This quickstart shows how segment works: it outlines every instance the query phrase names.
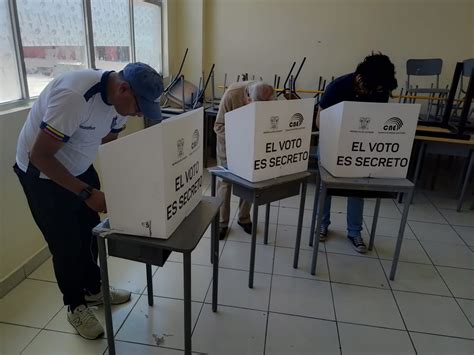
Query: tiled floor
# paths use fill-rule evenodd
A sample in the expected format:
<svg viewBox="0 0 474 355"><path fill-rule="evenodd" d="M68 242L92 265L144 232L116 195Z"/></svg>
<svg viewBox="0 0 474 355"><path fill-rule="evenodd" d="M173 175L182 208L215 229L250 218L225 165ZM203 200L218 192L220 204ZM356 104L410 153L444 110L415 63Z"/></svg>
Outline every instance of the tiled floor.
<svg viewBox="0 0 474 355"><path fill-rule="evenodd" d="M442 192L419 191L411 208L396 279L388 280L401 209L396 201L383 200L374 251L362 256L353 251L345 239L346 204L343 198L333 198L331 231L327 242L321 245L316 276L310 275L311 250L307 245L314 188L310 187L306 207L299 269L293 269L292 264L298 197L276 202L272 207L269 244L263 245L263 224L259 224L255 281L254 289L247 288L250 239L233 220L227 240L221 242L219 310L214 314L210 307L211 297L212 270L209 263L209 232L193 254L192 281L193 349L202 354L282 354L474 354L474 211L456 212L453 195ZM183 354L182 259L174 254L163 268L154 268L154 307L147 307L145 267L140 264L110 257L109 270L112 285L133 290L132 302L113 309L117 354ZM60 294L57 288L50 259L0 301L0 354L107 354L106 339L87 341L78 336L66 320ZM367 200L364 212L365 224L363 234L367 241L375 201ZM232 197L232 218L236 216L237 199ZM102 308L97 308L98 318L103 320Z"/></svg>

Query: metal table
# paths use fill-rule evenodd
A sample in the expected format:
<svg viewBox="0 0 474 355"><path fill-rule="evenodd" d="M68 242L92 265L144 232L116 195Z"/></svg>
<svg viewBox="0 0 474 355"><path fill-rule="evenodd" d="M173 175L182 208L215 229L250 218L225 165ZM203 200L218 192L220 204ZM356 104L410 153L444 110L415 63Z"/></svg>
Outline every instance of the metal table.
<svg viewBox="0 0 474 355"><path fill-rule="evenodd" d="M212 310L217 312L218 272L219 242L215 237L218 227L218 214L219 208L222 203L221 199L214 197L203 197L201 201L189 216L185 218L169 239L161 239L121 234L114 231L109 228L108 220L103 221L93 230L93 234L97 237L104 299L104 308L109 354L115 354L115 348L110 299L107 259L106 240L108 249L108 255L144 263L146 267L148 298L149 305L153 307L153 293L151 265L163 266L172 251L183 253L184 304L184 323L185 355L191 355L191 331L192 327L191 310L191 253L198 244L209 225L213 222L211 230L212 241L211 246L214 261L213 268Z"/></svg>
<svg viewBox="0 0 474 355"><path fill-rule="evenodd" d="M307 178L312 175L308 172L298 173L254 183L244 179L230 172L226 169L222 167L218 167L208 169L212 176L211 185L211 195L215 197L216 191L216 176L232 184L233 194L253 204L252 234L249 279L248 287L253 289L256 245L256 238L258 219L258 206L262 205L266 205L264 244L268 244L268 232L270 209L271 202L294 196L300 194L300 184L301 186L301 195L298 222L297 231L297 241L301 240L302 223L303 219L306 194ZM299 243L297 246L299 250Z"/></svg>
<svg viewBox="0 0 474 355"><path fill-rule="evenodd" d="M407 193L408 197L405 201L393 260L390 275L390 280L394 280L395 275L401 248L412 195L414 191L414 184L407 179L364 178L337 178L333 176L319 164L319 170L315 171L316 179L316 191L314 201L312 219L310 230L310 245L314 244L311 268L311 274L315 276L318 255L319 243L319 238L313 243L315 236L315 230L319 231L321 227L322 213L316 213L323 210L325 201L327 195L348 196L354 196L370 198L376 198L376 202L370 236L370 240L368 249L372 250L374 242L381 198L393 198L395 193ZM296 256L299 251L299 241L297 241L298 251L295 247L295 254L294 267L297 268L298 261Z"/></svg>

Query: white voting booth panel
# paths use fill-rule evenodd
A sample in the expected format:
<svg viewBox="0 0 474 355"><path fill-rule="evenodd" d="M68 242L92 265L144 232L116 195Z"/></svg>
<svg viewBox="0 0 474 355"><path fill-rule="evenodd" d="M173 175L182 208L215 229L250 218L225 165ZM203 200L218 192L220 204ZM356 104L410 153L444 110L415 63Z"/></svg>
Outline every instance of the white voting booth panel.
<svg viewBox="0 0 474 355"><path fill-rule="evenodd" d="M402 178L406 177L420 109L420 104L377 103L355 102L341 102L320 112L320 135L319 139L320 155L320 160L323 167L336 177L357 177Z"/></svg>
<svg viewBox="0 0 474 355"><path fill-rule="evenodd" d="M103 188L106 198L111 228L122 233L168 239L182 221L198 204L202 196L202 183L203 109L201 108L163 121L161 123L101 146L99 153Z"/></svg>
<svg viewBox="0 0 474 355"><path fill-rule="evenodd" d="M227 113L225 117L225 130L227 163L229 171L251 182L257 182L307 170L308 162L314 104L314 98L309 99L277 101L270 101L254 102Z"/></svg>

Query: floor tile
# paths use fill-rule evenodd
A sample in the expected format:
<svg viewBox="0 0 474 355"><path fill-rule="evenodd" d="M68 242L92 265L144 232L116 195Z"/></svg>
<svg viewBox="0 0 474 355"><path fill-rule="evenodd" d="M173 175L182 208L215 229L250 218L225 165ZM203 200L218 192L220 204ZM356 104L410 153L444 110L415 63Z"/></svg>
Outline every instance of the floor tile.
<svg viewBox="0 0 474 355"><path fill-rule="evenodd" d="M218 295L218 304L222 305L240 307L253 309L267 311L269 302L270 291L271 275L258 273L254 273L254 286L251 290L248 286L248 272L244 271L227 269L221 268L219 271L219 280L218 284L219 288ZM210 289L206 298L206 302L211 303L212 301L212 289Z"/></svg>
<svg viewBox="0 0 474 355"><path fill-rule="evenodd" d="M447 223L443 217L438 211L430 202L426 204L414 204L410 205L408 216L408 220L411 221L432 222L437 223ZM403 205L399 205L399 211L403 211Z"/></svg>
<svg viewBox="0 0 474 355"><path fill-rule="evenodd" d="M52 258L48 258L41 266L28 276L28 278L33 279L47 281L53 282L57 282L54 272L52 261Z"/></svg>
<svg viewBox="0 0 474 355"><path fill-rule="evenodd" d="M340 354L339 347L338 336L335 322L300 317L280 314L270 313L268 323L268 327L265 354L270 355L309 354L314 354L317 348L317 353L328 355L336 354Z"/></svg>
<svg viewBox="0 0 474 355"><path fill-rule="evenodd" d="M219 267L244 270L249 270L251 244L245 243L233 242L229 241L226 244L220 260ZM271 273L272 269L273 260L274 246L264 245L256 245L255 270L256 272Z"/></svg>
<svg viewBox="0 0 474 355"><path fill-rule="evenodd" d="M339 254L327 253L328 259L331 281L357 285L384 288L389 288L387 279L379 260Z"/></svg>
<svg viewBox="0 0 474 355"><path fill-rule="evenodd" d="M379 217L396 218L401 218L401 214L399 210L393 200L389 199L382 199L381 202L379 212ZM365 200L364 203L364 213L363 211L364 216L373 216L376 202L372 201Z"/></svg>
<svg viewBox="0 0 474 355"><path fill-rule="evenodd" d="M432 242L426 242L422 241L421 243L435 265L474 269L474 255L471 250L467 246L463 245L451 245L442 243Z"/></svg>
<svg viewBox="0 0 474 355"><path fill-rule="evenodd" d="M329 281L329 277L326 256L324 252L319 252L316 270L316 275L311 275L310 270L313 252L308 250L300 250L298 261L298 269L293 268L294 250L287 248L276 248L275 250L275 256L273 274L313 279Z"/></svg>
<svg viewBox="0 0 474 355"><path fill-rule="evenodd" d="M220 306L216 313L212 312L210 305L205 305L193 334L193 350L210 355L218 355L222 354L237 355L263 354L264 349L265 333L267 314L266 312L234 308L230 307Z"/></svg>
<svg viewBox="0 0 474 355"><path fill-rule="evenodd" d="M346 231L334 230L329 229L327 238L325 242L326 250L328 252L344 254L355 256L365 257L372 258L378 258L376 251L374 249L364 254L359 253L353 249L352 243L348 240ZM370 237L366 232L362 232L362 237L368 247L369 243Z"/></svg>
<svg viewBox="0 0 474 355"><path fill-rule="evenodd" d="M474 333L471 326L454 299L446 297L419 294L395 291L395 296L407 326L408 330L434 334L470 338L474 337Z"/></svg>
<svg viewBox="0 0 474 355"><path fill-rule="evenodd" d="M428 256L423 249L421 245L417 240L413 239L408 239L404 238L402 244L399 261L411 262L427 264L432 264ZM394 254L397 238L386 237L380 236L376 236L374 244L378 255L380 259L392 260Z"/></svg>
<svg viewBox="0 0 474 355"><path fill-rule="evenodd" d="M130 354L137 355L182 355L184 351L170 349L154 346L139 344L120 341L116 341L115 346L116 354L119 355L132 355ZM194 352L193 352L193 354L199 354Z"/></svg>
<svg viewBox="0 0 474 355"><path fill-rule="evenodd" d="M128 290L135 293L142 293L146 285L146 265L142 263L114 257L110 257L107 259L108 265L109 281L110 285L114 287Z"/></svg>
<svg viewBox="0 0 474 355"><path fill-rule="evenodd" d="M20 354L21 352L40 331L40 329L7 324L0 323L0 353L7 355Z"/></svg>
<svg viewBox="0 0 474 355"><path fill-rule="evenodd" d="M291 208L280 207L278 217L278 225L288 225L297 226L298 224L299 209ZM312 211L308 210L304 210L302 227L310 227L312 215Z"/></svg>
<svg viewBox="0 0 474 355"><path fill-rule="evenodd" d="M474 270L461 269L446 267L438 267L437 268L441 275L444 280L455 297L467 298L474 299Z"/></svg>
<svg viewBox="0 0 474 355"><path fill-rule="evenodd" d="M429 223L423 222L409 221L408 223L412 229L419 241L430 241L443 243L450 244L458 244L465 245L464 241L460 238L456 232L450 225L442 224Z"/></svg>
<svg viewBox="0 0 474 355"><path fill-rule="evenodd" d="M132 294L130 302L124 304L112 306L112 314L114 334L116 335L118 331L122 325L128 315L137 302L140 296L136 294ZM45 326L45 329L76 334L77 332L67 319L67 307L63 307L59 313ZM94 307L93 311L105 329L105 317L103 305L98 307Z"/></svg>
<svg viewBox="0 0 474 355"><path fill-rule="evenodd" d="M427 265L411 263L399 262L397 266L396 274L394 282L389 280L392 289L397 290L432 294L450 296L451 294L436 269L433 265ZM383 267L388 278L390 274L392 262L387 260L382 260Z"/></svg>
<svg viewBox="0 0 474 355"><path fill-rule="evenodd" d="M153 294L156 296L184 299L183 286L183 263L167 262L163 267L159 268L153 277ZM203 302L212 279L212 267L200 265L192 265L191 270L191 297L193 301Z"/></svg>
<svg viewBox="0 0 474 355"><path fill-rule="evenodd" d="M474 227L474 211L472 210L467 210L465 209L459 212L455 210L445 209L440 209L441 214L448 220L449 224L453 225L462 226L467 226Z"/></svg>
<svg viewBox="0 0 474 355"><path fill-rule="evenodd" d="M202 238L201 240L191 255L191 263L195 265L200 265L213 266L210 262L211 242L211 238ZM168 261L183 263L183 254L181 253L173 252L168 259ZM219 243L219 250L222 258L222 251L226 243L226 240L221 240Z"/></svg>
<svg viewBox="0 0 474 355"><path fill-rule="evenodd" d="M465 339L453 338L442 336L423 334L411 332L411 336L418 354L419 355L472 355L474 347L474 341Z"/></svg>
<svg viewBox="0 0 474 355"><path fill-rule="evenodd" d="M474 300L462 299L457 299L457 301L461 307L465 314L468 318L471 324L471 326L474 326Z"/></svg>
<svg viewBox="0 0 474 355"><path fill-rule="evenodd" d="M272 282L272 287L270 305L270 311L275 312L333 320L335 320L330 285L328 282L306 279L296 278L274 275Z"/></svg>
<svg viewBox="0 0 474 355"><path fill-rule="evenodd" d="M401 219L395 219L379 217L377 221L376 231L376 235L384 236L389 237L398 237L398 233ZM415 239L414 235L407 225L404 232L404 239ZM373 218L371 217L364 217L365 224L369 232L371 231Z"/></svg>
<svg viewBox="0 0 474 355"><path fill-rule="evenodd" d="M301 195L297 195L292 197L280 200L280 207L292 208L299 209L300 205ZM314 195L306 195L305 202L305 209L309 210L313 208L314 200Z"/></svg>
<svg viewBox="0 0 474 355"><path fill-rule="evenodd" d="M162 346L181 349L184 349L184 310L183 301L158 297L154 297L154 303L153 307L149 307L146 295L142 295L139 300L115 338L121 340L135 342L152 345L157 345L157 341ZM201 309L201 303L192 302L192 324L195 324Z"/></svg>
<svg viewBox="0 0 474 355"><path fill-rule="evenodd" d="M362 324L398 329L405 329L399 312L392 294L390 290L379 289L349 285L337 284L332 284L333 290L336 313L338 321Z"/></svg>
<svg viewBox="0 0 474 355"><path fill-rule="evenodd" d="M269 223L273 224L277 224L278 220L279 208L271 205L270 210ZM266 210L266 205L260 205L258 211L258 221L259 223L263 223L265 222ZM253 206L252 209L250 213L251 218L253 218ZM238 220L238 216L236 213L235 219Z"/></svg>
<svg viewBox="0 0 474 355"><path fill-rule="evenodd" d="M460 226L452 226L468 246L474 246L474 227Z"/></svg>
<svg viewBox="0 0 474 355"><path fill-rule="evenodd" d="M231 227L227 235L227 241L235 241L242 242L251 243L252 239L252 236L244 231L243 228L238 225L237 218L232 223ZM268 239L268 245L274 245L275 241L277 225L275 224L269 224ZM258 223L257 228L257 244L264 244L264 239L265 223Z"/></svg>
<svg viewBox="0 0 474 355"><path fill-rule="evenodd" d="M347 211L347 198L345 197L336 196L332 196L331 201L331 213L346 213Z"/></svg>
<svg viewBox="0 0 474 355"><path fill-rule="evenodd" d="M296 239L297 230L297 226L282 225L278 225L276 232L276 246L281 247L294 248ZM306 227L302 228L301 236L300 249L305 250L312 250L312 247L309 246L309 238L310 228Z"/></svg>
<svg viewBox="0 0 474 355"><path fill-rule="evenodd" d="M26 279L10 292L2 299L0 299L0 321L15 324L42 328L48 323L63 306L62 296L58 288L57 284L49 282Z"/></svg>
<svg viewBox="0 0 474 355"><path fill-rule="evenodd" d="M82 355L86 354L95 355L102 355L107 346L107 342L105 339L87 340L79 336L79 335L43 330L32 342L25 350L22 354L29 355L56 355L73 354Z"/></svg>
<svg viewBox="0 0 474 355"><path fill-rule="evenodd" d="M339 333L341 342L342 354L347 355L384 354L382 355L401 355L416 354L408 334L406 331L379 328L352 324L338 323ZM361 341L361 339L367 339L367 341Z"/></svg>

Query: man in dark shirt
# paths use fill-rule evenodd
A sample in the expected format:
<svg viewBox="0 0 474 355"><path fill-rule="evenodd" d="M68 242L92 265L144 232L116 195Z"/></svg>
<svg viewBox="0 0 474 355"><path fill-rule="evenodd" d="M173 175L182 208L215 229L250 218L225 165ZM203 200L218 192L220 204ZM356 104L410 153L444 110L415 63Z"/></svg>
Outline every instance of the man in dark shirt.
<svg viewBox="0 0 474 355"><path fill-rule="evenodd" d="M320 111L343 101L376 102L388 102L391 93L397 86L397 81L395 77L395 68L388 56L379 53L368 56L357 67L355 72L341 76L329 84L317 108L316 123L319 129L319 115ZM360 253L365 253L367 248L361 236L363 217L364 200L361 198L349 197L347 205L347 235L355 250ZM330 220L331 198L329 195L326 200L324 208L320 233L320 241L325 241L327 237Z"/></svg>

